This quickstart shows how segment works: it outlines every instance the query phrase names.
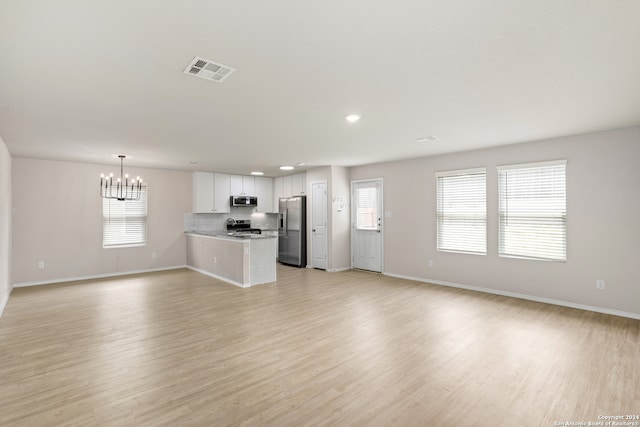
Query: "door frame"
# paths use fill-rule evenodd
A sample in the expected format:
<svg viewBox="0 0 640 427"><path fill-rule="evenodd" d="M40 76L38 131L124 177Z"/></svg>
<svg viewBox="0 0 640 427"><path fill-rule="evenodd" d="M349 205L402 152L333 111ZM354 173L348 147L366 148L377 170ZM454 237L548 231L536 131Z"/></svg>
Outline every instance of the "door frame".
<svg viewBox="0 0 640 427"><path fill-rule="evenodd" d="M350 184L351 222L351 268L354 269L355 247L355 216L357 211L355 201L355 186L358 184L368 182L377 182L379 185L379 194L381 211L380 216L381 231L380 232L380 262L381 264L380 273L384 273L385 260L384 255L384 242L385 226L384 203L383 177L380 177L375 178L352 180Z"/></svg>
<svg viewBox="0 0 640 427"><path fill-rule="evenodd" d="M325 217L326 221L325 246L325 257L326 255L325 264L326 264L324 270L329 272L329 227L330 223L329 216L328 185L327 180L319 180L315 181L312 181L309 183L310 187L311 204L310 208L311 218L309 229L313 230L313 216L315 200L313 196L313 188L314 184L324 184L325 192ZM314 266L314 259L315 259L313 247L313 232L312 230L311 235L310 244L311 262L310 264L311 268L320 268Z"/></svg>

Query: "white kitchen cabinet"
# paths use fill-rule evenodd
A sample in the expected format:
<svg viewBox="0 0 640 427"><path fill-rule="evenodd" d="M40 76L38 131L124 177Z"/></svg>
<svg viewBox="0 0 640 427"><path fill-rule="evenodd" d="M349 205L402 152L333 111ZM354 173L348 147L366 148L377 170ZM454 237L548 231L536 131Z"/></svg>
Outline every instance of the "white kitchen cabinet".
<svg viewBox="0 0 640 427"><path fill-rule="evenodd" d="M292 195L291 190L291 185L292 179L291 175L287 176L283 176L283 193L282 197L289 197Z"/></svg>
<svg viewBox="0 0 640 427"><path fill-rule="evenodd" d="M215 190L214 199L214 212L219 213L230 213L230 175L226 174L218 173L214 173L214 186Z"/></svg>
<svg viewBox="0 0 640 427"><path fill-rule="evenodd" d="M251 196L255 196L255 181L256 177L252 176L243 176L243 195Z"/></svg>
<svg viewBox="0 0 640 427"><path fill-rule="evenodd" d="M238 175L230 175L230 194L234 196L237 196L242 195L243 184L242 181L242 176Z"/></svg>
<svg viewBox="0 0 640 427"><path fill-rule="evenodd" d="M283 177L278 177L273 179L273 207L275 212L277 212L279 208L279 199L284 196Z"/></svg>
<svg viewBox="0 0 640 427"><path fill-rule="evenodd" d="M258 200L257 211L260 212L270 213L274 212L273 206L273 179L266 177L255 177L255 190L254 194Z"/></svg>
<svg viewBox="0 0 640 427"><path fill-rule="evenodd" d="M216 173L204 172L194 172L192 177L193 181L193 213L229 213L229 175Z"/></svg>
<svg viewBox="0 0 640 427"><path fill-rule="evenodd" d="M306 173L296 174L291 176L291 196L302 195L306 195Z"/></svg>
<svg viewBox="0 0 640 427"><path fill-rule="evenodd" d="M306 195L306 173L297 174L280 177L274 179L274 197L289 197L299 195Z"/></svg>
<svg viewBox="0 0 640 427"><path fill-rule="evenodd" d="M192 176L193 182L192 186L193 192L193 213L210 213L214 211L214 174L207 172L194 172Z"/></svg>
<svg viewBox="0 0 640 427"><path fill-rule="evenodd" d="M249 196L255 196L255 177L251 176L234 175L230 175L230 189L231 195L236 196L240 196L244 195Z"/></svg>
<svg viewBox="0 0 640 427"><path fill-rule="evenodd" d="M287 176L278 177L273 180L273 206L274 212L278 212L279 202L279 198L284 197L288 197L300 195L306 195L306 173L301 173Z"/></svg>

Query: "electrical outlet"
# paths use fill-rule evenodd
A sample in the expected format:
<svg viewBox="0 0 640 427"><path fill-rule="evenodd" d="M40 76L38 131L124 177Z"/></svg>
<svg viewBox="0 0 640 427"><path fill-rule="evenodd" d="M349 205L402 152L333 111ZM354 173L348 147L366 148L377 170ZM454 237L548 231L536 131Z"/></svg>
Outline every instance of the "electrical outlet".
<svg viewBox="0 0 640 427"><path fill-rule="evenodd" d="M596 280L596 289L603 290L605 289L605 281L601 279L597 279L599 280Z"/></svg>
<svg viewBox="0 0 640 427"><path fill-rule="evenodd" d="M434 266L434 261L431 259L429 259L428 262L428 266L429 268L433 268Z"/></svg>
<svg viewBox="0 0 640 427"><path fill-rule="evenodd" d="M213 258L213 262L216 263L217 263L217 258L215 255Z"/></svg>
<svg viewBox="0 0 640 427"><path fill-rule="evenodd" d="M156 252L152 252L151 257L155 259L156 257L157 259L157 254Z"/></svg>
<svg viewBox="0 0 640 427"><path fill-rule="evenodd" d="M39 261L38 264L38 268L40 269L44 269L45 267L45 262L43 261Z"/></svg>

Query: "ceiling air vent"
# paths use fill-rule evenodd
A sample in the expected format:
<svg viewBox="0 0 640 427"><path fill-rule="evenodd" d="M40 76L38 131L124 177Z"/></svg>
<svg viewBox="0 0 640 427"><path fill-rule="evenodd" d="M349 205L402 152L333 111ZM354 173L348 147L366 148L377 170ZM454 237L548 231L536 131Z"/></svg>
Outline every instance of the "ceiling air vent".
<svg viewBox="0 0 640 427"><path fill-rule="evenodd" d="M237 71L233 68L196 56L186 68L184 71L185 74L196 76L208 80L218 82L222 82L234 72Z"/></svg>

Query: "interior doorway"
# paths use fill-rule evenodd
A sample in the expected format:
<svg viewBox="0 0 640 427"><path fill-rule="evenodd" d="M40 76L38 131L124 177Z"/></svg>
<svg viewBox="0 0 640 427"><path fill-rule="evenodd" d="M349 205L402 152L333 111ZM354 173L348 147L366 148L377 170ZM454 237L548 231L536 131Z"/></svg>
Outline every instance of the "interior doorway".
<svg viewBox="0 0 640 427"><path fill-rule="evenodd" d="M312 211L311 220L312 244L312 267L327 270L327 244L328 240L327 231L327 181L311 182Z"/></svg>

